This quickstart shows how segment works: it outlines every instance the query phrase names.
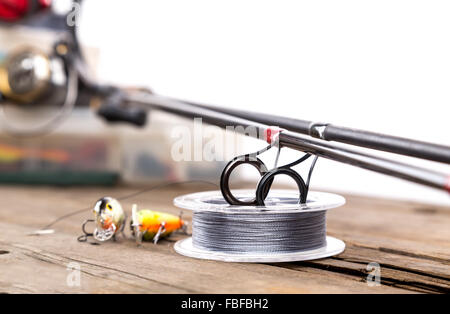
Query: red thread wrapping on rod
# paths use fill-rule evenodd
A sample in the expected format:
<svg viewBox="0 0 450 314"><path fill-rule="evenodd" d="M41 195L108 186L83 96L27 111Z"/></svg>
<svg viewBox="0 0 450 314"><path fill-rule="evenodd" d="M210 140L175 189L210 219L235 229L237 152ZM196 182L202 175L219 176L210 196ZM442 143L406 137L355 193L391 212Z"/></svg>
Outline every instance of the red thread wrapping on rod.
<svg viewBox="0 0 450 314"><path fill-rule="evenodd" d="M278 137L279 133L280 133L284 130L277 127L271 127L265 130L265 139L268 144L271 144L275 142L277 137Z"/></svg>

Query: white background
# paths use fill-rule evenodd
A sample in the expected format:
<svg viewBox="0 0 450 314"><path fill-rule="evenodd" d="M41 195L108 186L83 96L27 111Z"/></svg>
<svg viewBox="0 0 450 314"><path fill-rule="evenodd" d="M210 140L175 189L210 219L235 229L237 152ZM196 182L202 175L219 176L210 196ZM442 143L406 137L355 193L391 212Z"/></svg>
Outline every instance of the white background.
<svg viewBox="0 0 450 314"><path fill-rule="evenodd" d="M125 1L87 0L84 5L80 22L80 38L84 44L99 47L101 52L98 72L100 79L119 84L148 86L158 93L208 103L265 112L381 132L449 145L450 123L450 3L446 1L246 1L178 0L153 1L131 0ZM314 188L423 201L450 205L450 197L445 193L330 161L320 159L313 181ZM450 174L449 166L412 160L416 164L433 168ZM399 157L403 161L411 162L408 158Z"/></svg>

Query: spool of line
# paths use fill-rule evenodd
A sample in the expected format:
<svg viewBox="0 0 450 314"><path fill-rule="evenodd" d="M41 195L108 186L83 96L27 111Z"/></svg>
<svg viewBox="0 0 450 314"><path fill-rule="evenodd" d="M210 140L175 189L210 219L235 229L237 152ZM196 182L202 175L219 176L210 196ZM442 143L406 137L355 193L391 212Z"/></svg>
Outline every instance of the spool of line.
<svg viewBox="0 0 450 314"><path fill-rule="evenodd" d="M173 201L176 206L193 211L192 232L192 237L177 242L174 248L180 254L196 258L236 262L283 262L309 260L327 257L341 253L345 249L345 245L342 241L326 235L326 216L327 210L343 205L345 201L343 197L334 194L318 192L310 192L306 204L298 204L298 192L286 190L273 190L266 200L266 206L236 206L228 205L224 200L220 191L196 193L178 197ZM241 199L250 199L255 195L253 190L239 190L232 193Z"/></svg>

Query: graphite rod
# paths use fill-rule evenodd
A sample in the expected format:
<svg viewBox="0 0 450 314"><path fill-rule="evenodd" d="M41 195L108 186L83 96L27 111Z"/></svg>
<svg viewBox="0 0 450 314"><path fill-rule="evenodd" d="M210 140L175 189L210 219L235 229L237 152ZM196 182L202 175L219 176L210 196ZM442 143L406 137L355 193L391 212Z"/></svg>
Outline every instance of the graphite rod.
<svg viewBox="0 0 450 314"><path fill-rule="evenodd" d="M290 148L333 160L406 180L450 192L450 184L449 175L423 168L410 165L360 152L343 146L336 143L331 143L321 139L314 138L290 131L286 130L279 134L279 144ZM142 106L148 110L155 109L171 113L188 118L202 118L203 122L223 128L241 126L237 130L244 130L249 128L253 128L257 131L246 134L259 139L267 140L264 136L268 130L272 129L271 125L257 122L217 111L214 107L201 107L181 101L157 95L146 93L135 93L125 97L127 102Z"/></svg>
<svg viewBox="0 0 450 314"><path fill-rule="evenodd" d="M255 121L265 124L277 126L281 128L319 138L328 141L334 141L367 148L433 161L450 164L450 147L448 146L431 143L400 137L350 128L338 126L326 123L315 123L311 121L290 118L267 114L220 107L213 107L191 102L187 103L203 108L210 108L217 111L238 117ZM319 133L317 128L322 128Z"/></svg>

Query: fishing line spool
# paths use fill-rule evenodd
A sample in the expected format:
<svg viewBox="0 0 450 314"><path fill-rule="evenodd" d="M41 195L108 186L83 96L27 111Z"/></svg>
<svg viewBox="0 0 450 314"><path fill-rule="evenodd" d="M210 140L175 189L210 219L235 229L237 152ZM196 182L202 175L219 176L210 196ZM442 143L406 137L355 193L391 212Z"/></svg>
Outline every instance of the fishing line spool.
<svg viewBox="0 0 450 314"><path fill-rule="evenodd" d="M233 262L285 262L311 260L337 255L345 249L344 241L326 235L326 216L327 210L341 206L345 203L345 199L339 195L321 192L309 192L307 203L299 203L298 194L295 190L274 190L269 193L264 206L230 205L225 201L220 191L195 193L175 198L174 203L177 207L193 211L192 237L177 242L174 247L179 254L195 258ZM253 199L255 191L251 190L233 190L235 197L243 200Z"/></svg>

